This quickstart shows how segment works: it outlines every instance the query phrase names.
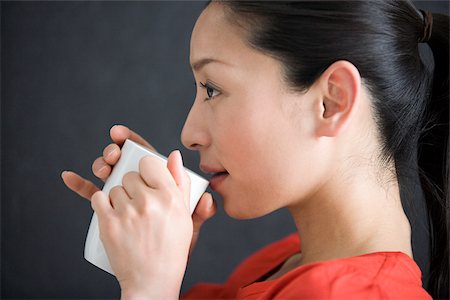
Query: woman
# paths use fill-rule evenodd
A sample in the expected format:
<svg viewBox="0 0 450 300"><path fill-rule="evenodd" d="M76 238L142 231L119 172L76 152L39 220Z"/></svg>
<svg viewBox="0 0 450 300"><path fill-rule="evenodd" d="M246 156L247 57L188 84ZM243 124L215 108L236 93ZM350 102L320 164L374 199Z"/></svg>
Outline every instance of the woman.
<svg viewBox="0 0 450 300"><path fill-rule="evenodd" d="M213 1L202 12L192 33L190 59L197 85L197 95L182 132L182 141L185 146L200 153L202 171L211 175L210 186L222 196L225 210L230 216L241 219L260 217L282 207L288 208L297 226L297 233L258 252L243 263L224 285L198 285L186 294L186 298L411 298L448 297L448 167L448 17L418 11L408 2L399 1L311 2L287 3L283 2ZM90 200L99 217L101 237L125 298L178 298L189 252L195 244L201 224L215 213L215 207L210 195L205 192L191 219L187 202L189 184L179 152L172 152L165 167L153 159L142 159L139 173L130 173L124 178L123 187L113 188L108 197L91 183L71 172L64 173L63 178L68 187ZM410 222L403 209L399 191L408 188L409 176L420 171L431 227L431 272L428 293L422 288L421 273L413 259ZM110 131L113 142L93 164L94 175L106 179L120 155L120 146L126 137L148 145L142 138L125 127L117 126ZM433 52L436 66L433 77L420 60L418 43L428 43Z"/></svg>

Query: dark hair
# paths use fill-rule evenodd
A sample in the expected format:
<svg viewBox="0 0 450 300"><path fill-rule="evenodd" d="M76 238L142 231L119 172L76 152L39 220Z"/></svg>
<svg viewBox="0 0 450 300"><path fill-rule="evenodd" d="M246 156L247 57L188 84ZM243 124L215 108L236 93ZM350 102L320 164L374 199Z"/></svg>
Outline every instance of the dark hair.
<svg viewBox="0 0 450 300"><path fill-rule="evenodd" d="M357 67L365 84L371 93L377 124L383 140L382 159L387 162L394 160L397 176L401 190L406 191L411 183L409 176L413 173L420 177L422 195L419 200L425 198L429 221L430 235L430 276L426 288L433 297L446 299L449 295L449 264L448 183L449 90L448 86L449 72L449 17L444 15L434 14L431 38L428 43L433 53L435 64L434 75L421 59L418 46L424 30L424 15L409 2L389 0L385 1L315 1L305 2L269 1L219 1L224 7L230 21L245 29L250 46L274 57L283 63L286 80L291 87L300 90L307 90L334 61L347 60ZM409 197L402 193L403 206Z"/></svg>

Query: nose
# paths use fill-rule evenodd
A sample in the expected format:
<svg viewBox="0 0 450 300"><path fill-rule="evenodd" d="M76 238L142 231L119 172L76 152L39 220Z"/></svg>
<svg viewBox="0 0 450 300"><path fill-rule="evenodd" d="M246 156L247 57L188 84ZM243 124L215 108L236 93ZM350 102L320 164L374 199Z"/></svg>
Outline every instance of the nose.
<svg viewBox="0 0 450 300"><path fill-rule="evenodd" d="M207 120L208 117L207 112L204 108L205 106L203 101L198 101L196 99L189 113L182 130L181 137L182 142L185 147L191 150L200 150L200 149L208 146L210 142L210 136L208 131Z"/></svg>

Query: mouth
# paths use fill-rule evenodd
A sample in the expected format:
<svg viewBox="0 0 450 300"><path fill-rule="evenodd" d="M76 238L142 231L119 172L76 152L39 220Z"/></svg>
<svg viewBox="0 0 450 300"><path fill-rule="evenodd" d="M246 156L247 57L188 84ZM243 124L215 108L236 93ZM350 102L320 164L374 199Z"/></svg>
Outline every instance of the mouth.
<svg viewBox="0 0 450 300"><path fill-rule="evenodd" d="M215 191L217 191L219 187L226 178L228 177L229 173L227 172L217 172L219 173L214 173L210 179L210 184L211 188Z"/></svg>
<svg viewBox="0 0 450 300"><path fill-rule="evenodd" d="M228 177L229 173L226 170L222 169L217 169L209 167L202 165L200 165L200 169L210 177L209 179L210 185L211 188L216 191L224 180Z"/></svg>

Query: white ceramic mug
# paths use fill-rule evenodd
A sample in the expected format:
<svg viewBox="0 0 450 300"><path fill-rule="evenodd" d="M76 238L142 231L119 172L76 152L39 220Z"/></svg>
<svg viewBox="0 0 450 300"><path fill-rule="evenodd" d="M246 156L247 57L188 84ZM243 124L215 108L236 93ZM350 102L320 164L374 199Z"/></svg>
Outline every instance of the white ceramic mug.
<svg viewBox="0 0 450 300"><path fill-rule="evenodd" d="M121 150L121 157L114 167L110 176L107 180L102 190L107 194L115 186L122 185L122 179L125 174L132 171L139 171L139 161L146 156L154 156L159 158L164 161L167 161L167 158L136 143L130 140L126 140ZM99 236L98 218L94 211L86 239L84 255L85 259L96 266L114 275L105 250ZM192 214L200 198L205 191L209 183L209 182L195 173L187 169L186 170L191 180L190 199L190 209Z"/></svg>

